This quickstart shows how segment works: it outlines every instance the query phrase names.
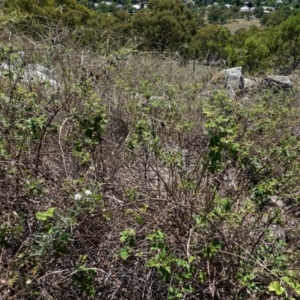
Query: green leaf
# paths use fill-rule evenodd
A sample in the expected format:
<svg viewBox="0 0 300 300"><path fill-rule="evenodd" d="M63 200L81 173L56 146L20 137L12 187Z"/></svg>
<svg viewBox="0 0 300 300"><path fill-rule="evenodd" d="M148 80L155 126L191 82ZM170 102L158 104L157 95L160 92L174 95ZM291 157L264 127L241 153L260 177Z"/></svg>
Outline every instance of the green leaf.
<svg viewBox="0 0 300 300"><path fill-rule="evenodd" d="M300 284L295 281L291 280L293 279L286 276L285 276L281 278L283 279L282 280L286 283L299 295L300 295Z"/></svg>
<svg viewBox="0 0 300 300"><path fill-rule="evenodd" d="M54 212L56 208L57 207L52 207L47 210L48 211L42 212L37 212L35 215L35 216L37 220L46 221L50 218L53 217Z"/></svg>
<svg viewBox="0 0 300 300"><path fill-rule="evenodd" d="M207 276L206 272L201 272L203 271L200 272L198 277L201 284L203 284L205 281L207 277Z"/></svg>
<svg viewBox="0 0 300 300"><path fill-rule="evenodd" d="M128 248L122 248L118 253L120 257L124 260L125 260L129 257L130 253L130 249Z"/></svg>
<svg viewBox="0 0 300 300"><path fill-rule="evenodd" d="M214 240L214 241L202 250L202 253L208 258L212 258L216 256L218 252L221 248L221 244L218 240Z"/></svg>
<svg viewBox="0 0 300 300"><path fill-rule="evenodd" d="M272 291L276 293L276 295L282 295L285 291L285 290L280 284L278 281L274 281L270 283L268 287L269 291L271 291L272 293Z"/></svg>
<svg viewBox="0 0 300 300"><path fill-rule="evenodd" d="M23 233L25 232L23 231L25 231L23 227L19 225L16 225L13 229L13 234L15 235L19 235Z"/></svg>

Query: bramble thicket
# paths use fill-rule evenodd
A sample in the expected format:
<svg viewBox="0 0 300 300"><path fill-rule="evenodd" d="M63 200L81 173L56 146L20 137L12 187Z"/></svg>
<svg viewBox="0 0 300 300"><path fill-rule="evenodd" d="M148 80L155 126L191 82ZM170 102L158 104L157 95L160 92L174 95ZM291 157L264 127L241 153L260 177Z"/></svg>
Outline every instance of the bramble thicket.
<svg viewBox="0 0 300 300"><path fill-rule="evenodd" d="M0 205L0 296L4 299L197 299L299 299L300 291L299 271L300 131L299 121L300 105L299 82L300 44L300 15L297 2L279 4L257 1L253 3L254 10L240 13L241 1L236 1L228 8L222 3L208 7L208 2L185 3L178 0L151 0L138 10L135 1L120 1L112 4L69 0L11 0L0 3ZM253 85L234 89L227 84L222 69L240 66ZM284 75L288 85L271 85L265 79L267 75ZM229 31L229 25L250 22L260 17L260 25ZM277 8L268 14L262 6Z"/></svg>

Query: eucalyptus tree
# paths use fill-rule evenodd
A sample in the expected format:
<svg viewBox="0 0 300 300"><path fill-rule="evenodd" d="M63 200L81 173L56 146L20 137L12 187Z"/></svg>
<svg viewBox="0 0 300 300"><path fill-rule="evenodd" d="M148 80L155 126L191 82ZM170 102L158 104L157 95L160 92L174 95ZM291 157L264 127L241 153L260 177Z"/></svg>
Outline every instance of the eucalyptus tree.
<svg viewBox="0 0 300 300"><path fill-rule="evenodd" d="M195 16L191 11L178 0L151 0L147 9L140 10L133 18L132 22L133 28L138 36L141 37L143 42L139 46L145 48L152 49L162 53L167 50L174 51L184 48L186 43L188 43L193 35L195 35L199 26L203 25L203 19Z"/></svg>
<svg viewBox="0 0 300 300"><path fill-rule="evenodd" d="M282 58L285 57L284 61L294 70L299 66L300 62L300 12L296 16L291 16L285 21L280 25L280 35L282 43L281 44L281 48Z"/></svg>
<svg viewBox="0 0 300 300"><path fill-rule="evenodd" d="M219 26L210 24L198 30L197 34L194 37L190 45L190 50L192 54L194 59L205 59L207 63L211 63L220 59L226 59L226 54L225 49L229 41L230 35L230 31L224 27Z"/></svg>

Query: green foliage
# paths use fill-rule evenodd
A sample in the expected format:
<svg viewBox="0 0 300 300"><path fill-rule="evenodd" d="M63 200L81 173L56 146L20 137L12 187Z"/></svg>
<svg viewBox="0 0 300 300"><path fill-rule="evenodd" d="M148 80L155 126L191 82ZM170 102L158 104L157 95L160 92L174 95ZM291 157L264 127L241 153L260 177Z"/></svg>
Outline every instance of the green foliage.
<svg viewBox="0 0 300 300"><path fill-rule="evenodd" d="M43 259L51 253L55 253L55 255L59 256L65 253L67 249L67 245L69 241L70 235L65 230L65 228L63 228L59 225L53 226L49 225L45 227L44 232L36 233L34 237L34 241L35 243L31 252L30 256L41 257L39 258Z"/></svg>
<svg viewBox="0 0 300 300"><path fill-rule="evenodd" d="M143 118L139 120L138 119L135 130L130 139L128 139L128 146L130 150L138 149L142 146L148 146L150 151L152 151L155 153L159 153L160 151L160 140L158 135L152 130L151 125L151 124L148 119Z"/></svg>
<svg viewBox="0 0 300 300"><path fill-rule="evenodd" d="M193 58L198 59L206 59L208 64L212 62L216 61L222 58L225 58L225 48L227 44L230 33L227 29L220 26L212 25L208 25L198 30L196 35L192 39L190 52L193 53Z"/></svg>
<svg viewBox="0 0 300 300"><path fill-rule="evenodd" d="M43 180L41 180L37 179L39 180L28 181L26 182L25 187L28 192L28 193L37 195L41 195L43 192L42 186L43 182Z"/></svg>
<svg viewBox="0 0 300 300"><path fill-rule="evenodd" d="M198 25L197 22L196 17L177 0L170 0L160 1L152 0L149 4L150 12L146 10L142 10L137 13L132 20L133 28L143 38L143 42L139 47L157 50L161 52L167 51L174 51L178 49L188 42L191 36L195 34Z"/></svg>
<svg viewBox="0 0 300 300"><path fill-rule="evenodd" d="M58 256L62 255L66 252L68 244L70 240L70 227L74 225L75 220L73 214L75 213L72 211L68 212L64 215L54 214L56 207L50 207L47 211L43 212L37 212L34 217L39 221L43 222L40 226L40 230L34 234L34 246L32 250L29 255L31 256L40 257L42 260L50 254L53 253Z"/></svg>
<svg viewBox="0 0 300 300"><path fill-rule="evenodd" d="M64 1L62 9L45 9L59 4L45 1L38 9L25 2L28 7L27 17L9 14L0 17L4 41L0 48L1 67L0 88L0 180L1 196L0 236L1 258L6 266L2 271L0 281L12 297L34 299L43 297L62 298L103 298L204 299L208 298L233 299L263 298L267 296L299 298L298 262L300 257L298 243L299 169L299 141L298 134L299 98L296 89L276 92L263 86L259 91L236 91L236 101L230 100L221 86L210 80L215 66L204 67L195 63L194 67L177 65L173 51L178 50L179 57L210 60L230 58L230 64L242 64L250 72L262 71L279 62L289 36L296 44L297 26L292 30L288 21L279 27L242 30L233 35L223 28L211 24L199 29L200 22L178 1L154 1L149 7L132 15L125 10L110 15L89 11L89 19L75 13L80 7L73 1ZM49 67L49 73L56 73L57 86L26 80L26 66L35 64ZM26 29L35 32L35 40L17 34L23 24L33 24ZM43 25L43 18L37 16L45 11L48 15L47 31ZM287 65L292 63L292 52L287 51ZM139 53L137 49L155 51Z"/></svg>
<svg viewBox="0 0 300 300"><path fill-rule="evenodd" d="M88 297L94 298L96 294L96 291L93 284L94 280L95 275L96 276L97 272L96 268L90 268L86 267L85 262L87 258L87 255L81 255L79 258L78 265L76 266L75 273L72 277L72 280L75 286L76 286L80 289L85 292Z"/></svg>
<svg viewBox="0 0 300 300"><path fill-rule="evenodd" d="M173 284L170 284L168 290L168 299L175 299L182 298L184 294L188 294L193 292L193 288L186 282L196 274L196 269L192 265L193 257L189 257L187 260L178 258L172 253L169 248L166 241L166 236L161 230L157 230L147 236L147 238L150 242L150 247L152 251L156 252L156 255L152 257L147 261L146 265L147 267L156 269L164 282L172 282L173 279ZM178 287L174 284L178 284Z"/></svg>
<svg viewBox="0 0 300 300"><path fill-rule="evenodd" d="M218 92L215 96L213 100L212 105L216 102L223 102L224 107L223 110L223 114L219 114L219 111L212 106L208 106L204 107L204 114L206 117L206 124L205 122L206 134L209 139L209 151L208 156L209 160L208 167L210 172L213 173L220 171L226 162L229 157L235 161L241 161L241 152L246 151L240 144L238 140L239 136L239 131L240 129L236 121L235 117L232 113L234 109L234 104L228 101L227 97L222 92Z"/></svg>
<svg viewBox="0 0 300 300"><path fill-rule="evenodd" d="M135 189L126 189L125 192L127 198L131 201L132 201L136 200L137 194L137 190Z"/></svg>
<svg viewBox="0 0 300 300"><path fill-rule="evenodd" d="M189 9L178 0L150 1L148 8L141 9L134 15L125 10L117 10L115 6L101 3L98 10L90 10L86 6L74 1L66 1L62 4L52 0L44 1L23 1L15 0L4 3L11 14L5 17L4 24L8 24L16 30L24 30L36 37L42 36L52 41L56 39L65 40L80 46L84 45L108 54L108 50L115 50L122 46L128 47L129 41L133 49L156 51L161 53L168 52L176 52L186 59L202 59L206 58L208 63L222 59L227 60L230 65L242 65L251 73L272 68L274 62L281 61L281 65L287 65L295 69L299 63L298 46L296 38L297 25L293 24L292 17L297 24L297 11L288 9L284 6L277 11L263 16L262 23L282 28L280 37L275 37L272 32L273 28L256 30L256 34L251 28L243 37L240 30L232 37L224 27L204 26L204 22L197 9ZM221 5L213 6L208 10L207 18L210 23L225 23L236 14L234 5L229 9ZM68 36L56 37L56 28L61 25L69 28L70 32ZM33 119L35 129L42 124L40 120ZM288 53L289 60L285 62L285 53ZM294 28L294 33L291 33L288 27ZM261 15L258 6L256 14ZM293 47L288 47L291 39ZM292 15L289 22L287 18ZM279 25L282 21L285 25ZM14 13L17 8L18 13Z"/></svg>
<svg viewBox="0 0 300 300"><path fill-rule="evenodd" d="M157 255L156 255L149 260L146 265L147 265L147 267L158 269L157 270L161 276L163 281L167 282L170 280L171 272L171 265L174 259L174 258L173 254L169 253L168 248L168 246L165 241L165 236L163 232L159 230L158 230L147 236L147 238L151 243L151 250L157 252Z"/></svg>
<svg viewBox="0 0 300 300"><path fill-rule="evenodd" d="M214 241L202 250L204 257L211 259L215 257L220 249L221 249L221 243L217 240Z"/></svg>
<svg viewBox="0 0 300 300"><path fill-rule="evenodd" d="M287 284L299 297L300 294L300 284L299 284L297 279L294 276L294 278L291 276L285 276L280 279Z"/></svg>
<svg viewBox="0 0 300 300"><path fill-rule="evenodd" d="M48 211L42 212L37 212L35 215L35 216L37 220L46 221L51 218L53 217L55 209L56 209L56 207L52 207L47 210Z"/></svg>
<svg viewBox="0 0 300 300"><path fill-rule="evenodd" d="M299 66L300 62L300 50L299 52L300 44L300 27L299 23L300 19L300 14L290 17L280 25L281 35L280 33L281 47L282 51L285 58L285 65L289 66L295 70Z"/></svg>
<svg viewBox="0 0 300 300"><path fill-rule="evenodd" d="M88 118L88 119L81 117L77 117L79 121L80 128L83 132L86 138L87 139L92 142L100 143L101 141L101 134L103 133L106 122L105 118L103 116L103 112L100 108L99 112L96 112L96 114L94 118Z"/></svg>
<svg viewBox="0 0 300 300"><path fill-rule="evenodd" d="M264 15L264 11L263 7L259 6L255 7L255 9L253 13L256 18L262 18Z"/></svg>
<svg viewBox="0 0 300 300"><path fill-rule="evenodd" d="M21 236L25 231L25 229L21 218L17 215L15 215L15 216L10 222L6 222L0 221L2 222L0 226L0 248L8 249L11 248L12 244L10 240L11 238Z"/></svg>
<svg viewBox="0 0 300 300"><path fill-rule="evenodd" d="M207 14L207 19L209 22L210 23L217 23L224 24L228 22L231 17L232 19L232 9L230 10L223 6L219 5L213 5L209 10Z"/></svg>
<svg viewBox="0 0 300 300"><path fill-rule="evenodd" d="M120 233L120 241L125 244L132 247L133 246L135 245L135 233L134 229L128 229Z"/></svg>
<svg viewBox="0 0 300 300"><path fill-rule="evenodd" d="M124 260L127 260L130 255L130 254L132 250L130 247L124 247L126 248L121 248L118 252L117 254Z"/></svg>
<svg viewBox="0 0 300 300"><path fill-rule="evenodd" d="M275 294L279 296L282 295L285 291L286 290L282 287L281 287L279 282L278 281L274 281L270 283L268 287L269 291L277 293Z"/></svg>
<svg viewBox="0 0 300 300"><path fill-rule="evenodd" d="M91 12L84 6L80 4L76 4L76 1L64 1L60 1L57 4L56 1L50 0L44 0L42 1L38 0L32 1L26 0L22 1L18 0L11 1L6 1L5 5L6 5L9 10L18 10L25 14L30 14L32 25L37 21L44 24L54 19L58 19L62 20L65 25L73 27L82 25L87 21L90 16ZM61 9L57 9L57 7L61 7Z"/></svg>
<svg viewBox="0 0 300 300"><path fill-rule="evenodd" d="M297 14L297 10L295 13L295 10L290 8L290 6L283 6L283 7L276 10L270 13L262 15L261 24L269 27L278 25L285 21L288 17L294 14Z"/></svg>
<svg viewBox="0 0 300 300"><path fill-rule="evenodd" d="M245 55L244 59L243 57L243 62L244 66L248 68L249 72L251 73L255 70L261 69L265 69L265 61L269 54L269 50L268 48L264 43L264 41L265 37L261 36L252 36L254 37L247 38L244 45Z"/></svg>
<svg viewBox="0 0 300 300"><path fill-rule="evenodd" d="M129 258L130 254L133 250L134 245L135 247L136 240L135 242L135 237L136 233L134 229L130 228L125 230L120 233L120 242L126 247L121 248L117 253L123 260L125 260Z"/></svg>

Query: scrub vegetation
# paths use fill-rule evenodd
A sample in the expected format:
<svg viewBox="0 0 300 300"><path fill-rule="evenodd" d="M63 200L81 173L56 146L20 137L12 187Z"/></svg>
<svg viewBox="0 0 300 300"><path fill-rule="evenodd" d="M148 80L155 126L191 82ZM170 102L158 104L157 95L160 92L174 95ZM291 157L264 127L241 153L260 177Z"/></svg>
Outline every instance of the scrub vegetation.
<svg viewBox="0 0 300 300"><path fill-rule="evenodd" d="M177 0L150 1L148 7L131 14L125 9L112 12L102 12L73 1L23 1L5 1L0 17L0 211L0 299L260 299L299 299L300 291L299 271L300 131L299 121L300 103L298 68L300 61L300 17L296 9L279 23L239 30L232 34L225 27L205 21L200 14ZM226 66L242 66L247 75L275 74L284 70L290 75L295 87L288 89L277 89L262 85L255 89L236 91L236 100L230 99L218 71ZM206 59L206 65L199 64Z"/></svg>

